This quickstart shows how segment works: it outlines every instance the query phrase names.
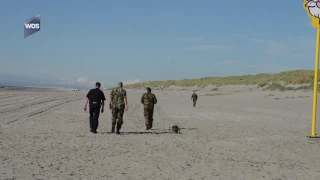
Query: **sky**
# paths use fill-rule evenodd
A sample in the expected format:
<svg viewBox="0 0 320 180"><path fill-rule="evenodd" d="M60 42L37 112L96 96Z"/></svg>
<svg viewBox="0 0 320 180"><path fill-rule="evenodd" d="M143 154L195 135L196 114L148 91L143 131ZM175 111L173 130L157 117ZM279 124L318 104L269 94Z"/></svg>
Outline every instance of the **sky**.
<svg viewBox="0 0 320 180"><path fill-rule="evenodd" d="M299 69L314 69L314 62L316 29L311 27L311 20L302 6L303 1L250 0L244 1L182 0L161 0L156 1L144 0L85 0L52 1L34 0L1 0L0 7L0 85L64 86L69 87L92 87L97 80L104 86L112 86L121 81L127 84L143 81L189 79L206 77L240 75L263 73L271 73ZM41 30L31 36L24 38L23 26L25 21L40 13Z"/></svg>

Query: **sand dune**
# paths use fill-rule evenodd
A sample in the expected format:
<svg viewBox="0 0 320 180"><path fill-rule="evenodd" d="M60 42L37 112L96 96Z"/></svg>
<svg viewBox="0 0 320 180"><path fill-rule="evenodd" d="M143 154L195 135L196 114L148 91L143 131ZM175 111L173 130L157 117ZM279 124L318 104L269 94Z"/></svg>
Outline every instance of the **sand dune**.
<svg viewBox="0 0 320 180"><path fill-rule="evenodd" d="M154 119L154 129L146 131L144 125L143 110L139 100L144 91L138 91L128 90L129 111L125 113L122 131L120 135L109 133L111 128L111 114L109 110L101 114L98 134L89 133L88 113L83 111L86 91L74 92L56 89L16 88L0 88L0 179L133 179L273 179L301 179L316 180L320 179L320 143L319 139L308 139L303 135L310 132L311 120L312 92L265 92L219 93L206 96L207 92L198 92L199 98L196 108L192 108L191 91L155 91L159 103L155 106ZM177 125L182 128L180 134L170 134L168 129L173 125Z"/></svg>

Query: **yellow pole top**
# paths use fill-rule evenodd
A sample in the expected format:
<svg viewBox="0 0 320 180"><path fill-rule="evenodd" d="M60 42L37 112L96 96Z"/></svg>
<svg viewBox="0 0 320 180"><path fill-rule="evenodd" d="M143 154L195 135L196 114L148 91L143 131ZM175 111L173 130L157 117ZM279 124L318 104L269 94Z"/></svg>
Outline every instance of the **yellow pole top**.
<svg viewBox="0 0 320 180"><path fill-rule="evenodd" d="M303 7L306 11L308 15L311 19L311 24L313 28L318 28L320 15L320 3L319 1L311 0L304 0L303 5Z"/></svg>

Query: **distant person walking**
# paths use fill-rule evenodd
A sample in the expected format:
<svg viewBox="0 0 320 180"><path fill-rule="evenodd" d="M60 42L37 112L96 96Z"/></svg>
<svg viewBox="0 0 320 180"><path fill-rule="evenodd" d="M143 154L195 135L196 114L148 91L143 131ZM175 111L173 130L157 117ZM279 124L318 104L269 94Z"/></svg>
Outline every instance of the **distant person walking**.
<svg viewBox="0 0 320 180"><path fill-rule="evenodd" d="M157 100L156 96L152 93L151 92L151 88L148 87L147 89L147 93L144 93L141 98L141 102L144 106L144 114L145 118L146 130L148 130L152 128L153 122L153 118L154 106L157 102Z"/></svg>
<svg viewBox="0 0 320 180"><path fill-rule="evenodd" d="M119 82L117 88L113 89L112 90L110 94L110 105L109 103L110 108L112 111L112 127L111 132L114 133L115 131L115 126L117 125L116 129L116 133L119 134L120 134L120 130L122 126L123 122L123 117L124 111L127 111L128 109L127 100L127 96L126 92L123 88L123 83L121 82Z"/></svg>
<svg viewBox="0 0 320 180"><path fill-rule="evenodd" d="M89 116L90 126L90 132L97 133L96 129L97 130L99 122L98 120L100 112L100 107L101 109L101 113L105 112L104 111L104 102L106 99L104 93L100 89L101 84L98 82L97 81L95 89L91 89L88 93L86 97L87 97L87 100L85 104L84 111L86 111L88 102L89 102L89 110L90 118Z"/></svg>
<svg viewBox="0 0 320 180"><path fill-rule="evenodd" d="M191 97L191 98L193 101L193 107L195 107L196 103L196 102L198 98L197 94L196 94L194 90L193 93Z"/></svg>

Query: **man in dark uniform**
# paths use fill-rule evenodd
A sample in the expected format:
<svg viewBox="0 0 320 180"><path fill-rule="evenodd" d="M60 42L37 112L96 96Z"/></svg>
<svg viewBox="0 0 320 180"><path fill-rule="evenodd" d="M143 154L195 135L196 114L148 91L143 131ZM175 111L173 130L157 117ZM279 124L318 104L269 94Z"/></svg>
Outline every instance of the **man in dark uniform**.
<svg viewBox="0 0 320 180"><path fill-rule="evenodd" d="M151 92L151 88L147 87L147 93L144 93L141 98L141 102L144 106L144 114L145 118L146 130L148 130L152 128L153 123L153 119L154 105L157 104L157 100L156 96L152 93Z"/></svg>
<svg viewBox="0 0 320 180"><path fill-rule="evenodd" d="M100 112L100 107L101 109L101 113L105 112L104 111L104 102L106 99L104 93L100 89L101 84L98 81L96 84L96 88L89 91L86 97L87 97L87 100L84 109L86 112L88 101L89 103L89 109L90 119L89 117L90 123L90 132L97 133L96 129L97 130L99 122L98 120Z"/></svg>

